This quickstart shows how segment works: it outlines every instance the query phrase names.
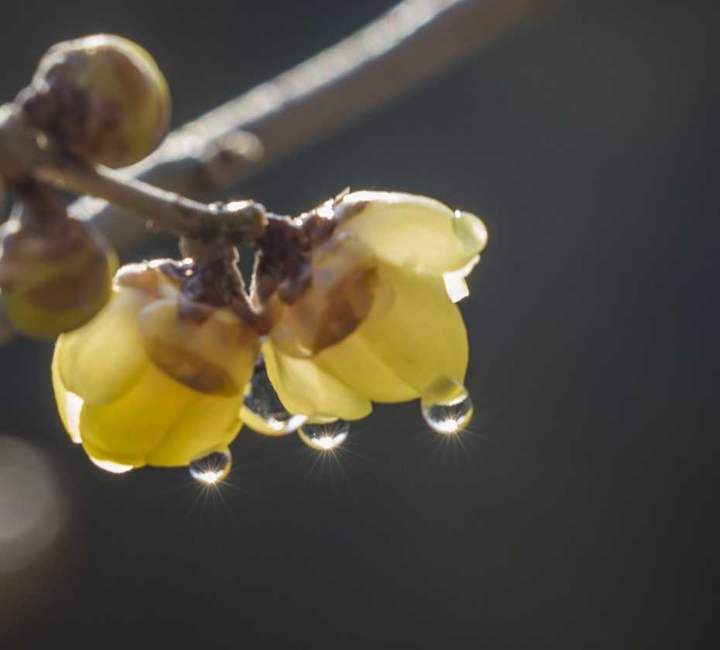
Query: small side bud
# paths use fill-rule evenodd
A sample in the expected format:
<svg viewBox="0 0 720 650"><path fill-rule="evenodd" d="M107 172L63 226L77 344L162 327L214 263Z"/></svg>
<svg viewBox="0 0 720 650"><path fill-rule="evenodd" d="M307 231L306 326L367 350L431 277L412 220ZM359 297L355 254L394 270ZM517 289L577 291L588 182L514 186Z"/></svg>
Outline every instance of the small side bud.
<svg viewBox="0 0 720 650"><path fill-rule="evenodd" d="M86 323L105 305L111 293L112 277L117 266L115 254L101 235L85 223L55 213L48 219L31 218L21 211L0 228L0 290L5 313L8 320L19 332L35 338L54 338L60 334L77 328Z"/></svg>
<svg viewBox="0 0 720 650"><path fill-rule="evenodd" d="M130 165L144 158L155 149L167 132L170 118L170 97L166 80L150 54L132 41L113 35L95 35L61 43L51 48L41 60L31 86L20 93L17 100L34 125L56 137L61 145L88 161L116 168Z"/></svg>

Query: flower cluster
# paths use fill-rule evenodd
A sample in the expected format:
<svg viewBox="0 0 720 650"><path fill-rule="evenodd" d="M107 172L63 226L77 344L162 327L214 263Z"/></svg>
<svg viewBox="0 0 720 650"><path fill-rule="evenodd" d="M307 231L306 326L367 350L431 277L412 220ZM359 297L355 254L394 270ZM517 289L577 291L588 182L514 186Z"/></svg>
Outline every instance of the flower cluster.
<svg viewBox="0 0 720 650"><path fill-rule="evenodd" d="M226 259L204 266L189 259L178 262L163 260L125 266L116 273L111 301L90 323L58 338L53 363L53 381L60 415L72 439L82 444L90 457L119 469L145 465L168 466L187 465L229 445L244 421L259 432L273 435L318 429L310 441L328 436L328 423L365 418L372 410L372 402L391 403L421 398L433 407L461 405L451 425L444 419L433 423L438 430L462 428L469 418L463 384L468 358L467 336L462 317L453 300L466 294L464 278L487 242L483 222L468 213L455 212L433 199L399 193L357 192L344 195L297 219L280 222L293 233L328 230L302 257L295 275L281 281L258 272L254 288L276 284L261 297L267 308L269 324L256 329L231 307L242 288ZM265 265L272 253L268 246L256 270L285 263L298 252L283 247L284 258ZM270 412L272 393L268 396L268 380L281 405Z"/></svg>
<svg viewBox="0 0 720 650"><path fill-rule="evenodd" d="M231 464L229 445L244 424L267 436L296 432L312 449L330 450L346 439L349 422L368 416L374 403L393 403L419 399L426 422L436 431L452 434L464 428L472 416L472 403L464 385L468 359L467 331L456 302L468 295L466 279L486 245L487 233L481 219L426 197L395 192L348 191L295 218L256 211L252 229L239 221L232 227L201 227L181 233L182 260L153 260L117 268L114 255L101 236L84 223L69 218L55 190L34 178L9 178L18 207L0 237L0 288L8 318L18 330L35 337L57 338L52 365L52 381L60 417L67 432L99 467L118 472L142 466L189 466L192 476L208 484L224 478ZM82 164L123 165L143 157L156 145L167 124L169 107L166 83L147 53L117 37L92 37L51 49L32 84L17 100L28 120ZM248 288L238 269L238 244L252 247L255 264ZM240 209L231 212L239 220L245 213Z"/></svg>

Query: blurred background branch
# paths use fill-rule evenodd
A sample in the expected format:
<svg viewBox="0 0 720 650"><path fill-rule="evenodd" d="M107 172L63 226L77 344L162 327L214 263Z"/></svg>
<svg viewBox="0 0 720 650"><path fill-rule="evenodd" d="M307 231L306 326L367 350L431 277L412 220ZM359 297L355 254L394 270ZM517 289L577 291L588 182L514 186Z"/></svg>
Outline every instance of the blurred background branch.
<svg viewBox="0 0 720 650"><path fill-rule="evenodd" d="M154 154L126 171L133 176L166 189L198 198L217 198L218 193L258 172L268 165L345 125L361 115L397 97L451 64L459 62L496 38L506 29L526 22L549 3L545 0L405 0L382 16L334 46L173 132ZM71 209L77 217L93 220L120 249L128 248L142 239L147 232L143 225L123 218L117 208L97 199L82 198Z"/></svg>

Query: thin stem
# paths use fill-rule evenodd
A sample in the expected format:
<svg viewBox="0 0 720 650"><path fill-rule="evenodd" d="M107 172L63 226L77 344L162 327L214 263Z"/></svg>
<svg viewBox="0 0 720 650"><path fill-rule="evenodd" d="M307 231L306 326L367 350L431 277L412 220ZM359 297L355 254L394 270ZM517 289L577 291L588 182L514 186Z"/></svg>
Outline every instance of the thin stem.
<svg viewBox="0 0 720 650"><path fill-rule="evenodd" d="M205 204L156 187L140 180L126 177L109 169L84 162L61 150L51 137L33 128L18 105L8 104L0 107L0 174L19 187L36 181L80 195L87 195L103 199L123 210L131 213L158 229L168 230L185 237L241 243L255 241L264 231L267 221L264 206L251 201Z"/></svg>
<svg viewBox="0 0 720 650"><path fill-rule="evenodd" d="M139 180L125 178L106 168L89 166L79 162L66 159L59 164L43 164L35 170L35 177L58 188L101 198L140 217L154 227L171 231L181 236L208 240L220 238L234 243L253 242L264 230L267 219L263 205L250 201L233 202L225 204L204 204L169 191L163 190Z"/></svg>

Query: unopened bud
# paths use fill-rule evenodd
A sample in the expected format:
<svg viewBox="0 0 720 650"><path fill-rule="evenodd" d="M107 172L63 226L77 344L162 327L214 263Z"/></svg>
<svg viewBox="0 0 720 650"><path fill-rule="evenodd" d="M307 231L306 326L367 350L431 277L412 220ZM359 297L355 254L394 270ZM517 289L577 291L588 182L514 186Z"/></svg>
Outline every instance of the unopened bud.
<svg viewBox="0 0 720 650"><path fill-rule="evenodd" d="M78 328L92 318L104 305L110 296L113 274L117 265L115 254L101 235L88 225L70 218L54 219L46 223L28 224L17 218L13 218L3 226L0 236L0 288L7 318L18 331L34 338L53 338L64 332Z"/></svg>
<svg viewBox="0 0 720 650"><path fill-rule="evenodd" d="M42 59L31 85L20 94L17 100L35 126L50 133L57 138L60 144L86 160L112 167L123 167L139 161L155 149L167 132L170 118L170 98L166 80L151 56L137 44L124 38L110 35L96 35L61 43L50 49Z"/></svg>

